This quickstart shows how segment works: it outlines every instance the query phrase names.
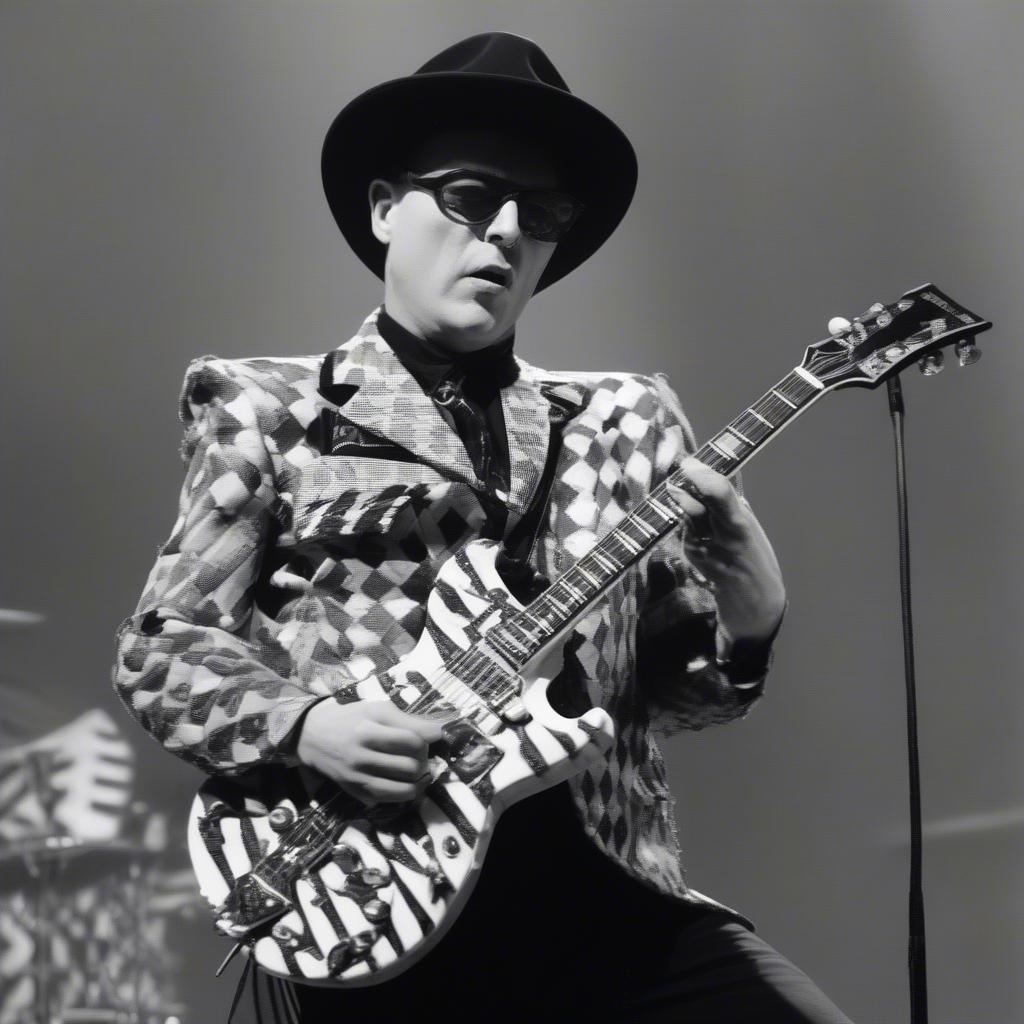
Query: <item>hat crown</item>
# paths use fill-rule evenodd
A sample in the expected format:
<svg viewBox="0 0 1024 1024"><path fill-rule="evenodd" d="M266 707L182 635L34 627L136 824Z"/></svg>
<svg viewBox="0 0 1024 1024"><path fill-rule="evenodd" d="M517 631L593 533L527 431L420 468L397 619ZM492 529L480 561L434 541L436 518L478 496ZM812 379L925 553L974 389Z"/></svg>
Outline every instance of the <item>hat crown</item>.
<svg viewBox="0 0 1024 1024"><path fill-rule="evenodd" d="M570 94L569 87L545 53L534 41L518 35L502 32L488 32L469 37L447 48L428 61L413 74L420 75L439 73L452 74L492 75L545 85Z"/></svg>

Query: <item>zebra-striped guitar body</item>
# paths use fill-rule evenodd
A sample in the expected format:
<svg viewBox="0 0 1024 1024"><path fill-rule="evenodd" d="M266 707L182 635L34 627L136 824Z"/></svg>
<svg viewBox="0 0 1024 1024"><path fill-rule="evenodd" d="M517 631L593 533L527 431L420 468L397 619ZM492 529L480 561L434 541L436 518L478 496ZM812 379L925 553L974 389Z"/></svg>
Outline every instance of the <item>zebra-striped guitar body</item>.
<svg viewBox="0 0 1024 1024"><path fill-rule="evenodd" d="M194 800L188 831L190 853L202 894L217 913L217 928L239 941L264 971L303 983L349 986L372 985L404 971L441 939L465 903L480 873L490 837L501 813L514 802L561 782L603 756L615 738L612 720L604 710L594 707L578 718L564 718L547 702L546 687L561 665L560 644L550 644L518 674L513 660L487 642L495 625L522 608L505 587L495 566L499 545L476 540L442 566L427 604L427 623L417 647L384 676L358 684L359 699L390 697L403 711L446 716L445 740L431 747L431 783L417 802L366 807L311 770L274 768L235 779L211 779Z"/></svg>

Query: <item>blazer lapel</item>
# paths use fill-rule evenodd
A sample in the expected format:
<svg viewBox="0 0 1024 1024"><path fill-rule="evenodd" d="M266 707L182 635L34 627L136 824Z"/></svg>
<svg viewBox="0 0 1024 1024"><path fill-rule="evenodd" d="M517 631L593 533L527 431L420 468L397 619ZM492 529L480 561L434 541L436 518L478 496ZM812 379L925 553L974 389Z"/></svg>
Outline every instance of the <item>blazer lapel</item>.
<svg viewBox="0 0 1024 1024"><path fill-rule="evenodd" d="M467 452L458 435L448 424L415 379L404 367L376 330L377 309L367 317L355 336L335 350L331 384L327 397L351 395L341 409L342 415L353 422L402 446L446 476L455 477L477 488L484 487L476 475Z"/></svg>
<svg viewBox="0 0 1024 1024"><path fill-rule="evenodd" d="M520 376L513 384L501 391L509 453L511 488L508 503L513 511L521 515L527 510L541 477L546 460L550 435L549 404L542 392L536 369L519 359Z"/></svg>
<svg viewBox="0 0 1024 1024"><path fill-rule="evenodd" d="M484 490L462 441L376 330L377 308L366 319L355 336L335 350L329 386L320 390L325 397L342 405L342 415L353 422L404 447L422 461L447 476L459 479L479 490ZM511 487L507 500L513 514L525 514L542 476L550 440L549 401L542 389L543 373L520 359L520 375L516 382L500 391L509 451ZM574 395L562 397L572 405Z"/></svg>

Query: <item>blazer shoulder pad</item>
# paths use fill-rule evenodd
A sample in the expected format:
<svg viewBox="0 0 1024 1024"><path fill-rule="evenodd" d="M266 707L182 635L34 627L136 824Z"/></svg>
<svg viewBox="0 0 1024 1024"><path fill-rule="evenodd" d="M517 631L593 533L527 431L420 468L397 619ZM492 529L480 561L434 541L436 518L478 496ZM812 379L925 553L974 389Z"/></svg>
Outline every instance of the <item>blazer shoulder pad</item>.
<svg viewBox="0 0 1024 1024"><path fill-rule="evenodd" d="M244 390L257 410L288 409L311 399L315 393L321 356L222 358L212 353L195 358L187 368L180 396L181 419L186 422L194 416L194 408L218 399L223 403L231 401Z"/></svg>
<svg viewBox="0 0 1024 1024"><path fill-rule="evenodd" d="M223 358L212 353L193 359L186 372L179 401L179 415L186 428L186 438L181 451L186 458L190 432L194 433L196 419L207 414L204 408L211 405L223 407L242 399L231 411L254 418L254 423L273 451L284 452L301 440L311 421L316 418L318 401L316 391L323 354L306 356Z"/></svg>

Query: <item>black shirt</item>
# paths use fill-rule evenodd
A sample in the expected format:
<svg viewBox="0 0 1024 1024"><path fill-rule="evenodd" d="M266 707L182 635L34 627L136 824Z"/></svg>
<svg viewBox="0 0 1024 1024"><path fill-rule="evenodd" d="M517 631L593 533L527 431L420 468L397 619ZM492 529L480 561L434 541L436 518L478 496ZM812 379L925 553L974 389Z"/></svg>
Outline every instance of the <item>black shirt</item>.
<svg viewBox="0 0 1024 1024"><path fill-rule="evenodd" d="M382 305L377 322L378 332L405 368L417 381L462 439L478 476L492 495L503 501L507 496L510 477L508 443L501 398L501 389L513 383L518 377L518 366L513 354L514 331L496 344L474 352L460 353L446 350L413 334L391 317Z"/></svg>

